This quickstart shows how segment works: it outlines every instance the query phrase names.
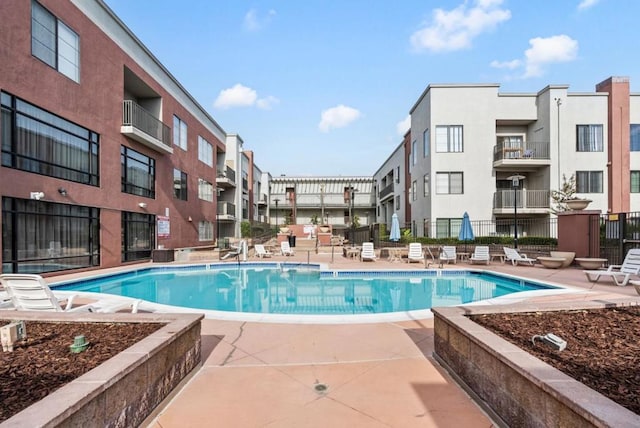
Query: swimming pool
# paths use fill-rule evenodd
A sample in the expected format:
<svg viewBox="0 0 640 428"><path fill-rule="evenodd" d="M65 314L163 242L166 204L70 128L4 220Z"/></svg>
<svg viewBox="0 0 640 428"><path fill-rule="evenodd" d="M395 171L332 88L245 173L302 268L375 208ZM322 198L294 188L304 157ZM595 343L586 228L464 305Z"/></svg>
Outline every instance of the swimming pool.
<svg viewBox="0 0 640 428"><path fill-rule="evenodd" d="M55 290L69 290L126 296L164 305L200 310L255 314L339 315L376 314L426 310L436 306L451 306L470 303L526 291L550 289L555 287L526 280L481 271L465 270L371 271L343 271L321 270L319 265L307 265L264 263L244 263L240 265L206 265L146 268L120 274L52 285Z"/></svg>

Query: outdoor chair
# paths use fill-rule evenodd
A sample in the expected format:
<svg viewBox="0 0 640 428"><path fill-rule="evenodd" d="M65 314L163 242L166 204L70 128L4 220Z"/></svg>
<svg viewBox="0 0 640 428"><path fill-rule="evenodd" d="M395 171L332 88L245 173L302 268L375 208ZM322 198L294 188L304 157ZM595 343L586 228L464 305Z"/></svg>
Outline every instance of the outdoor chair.
<svg viewBox="0 0 640 428"><path fill-rule="evenodd" d="M505 261L510 261L514 266L521 263L526 264L533 266L535 264L536 260L528 257L524 254L519 253L517 249L506 247L502 247L505 254Z"/></svg>
<svg viewBox="0 0 640 428"><path fill-rule="evenodd" d="M490 258L489 246L476 246L474 252L469 260L472 264L478 263L476 264L489 264Z"/></svg>
<svg viewBox="0 0 640 428"><path fill-rule="evenodd" d="M292 250L288 241L282 241L281 244L281 254L285 256L292 256L294 255L294 251Z"/></svg>
<svg viewBox="0 0 640 428"><path fill-rule="evenodd" d="M370 261L374 261L376 260L376 256L373 243L367 242L369 243L363 243L362 246L362 250L360 254L360 257L361 261L370 260Z"/></svg>
<svg viewBox="0 0 640 428"><path fill-rule="evenodd" d="M254 245L255 255L260 258L269 257L273 256L272 255L271 251L266 250L263 244L256 244Z"/></svg>
<svg viewBox="0 0 640 428"><path fill-rule="evenodd" d="M422 262L425 260L425 256L422 247L421 243L409 243L407 262L409 263L414 262Z"/></svg>
<svg viewBox="0 0 640 428"><path fill-rule="evenodd" d="M0 281L10 299L15 310L41 311L68 312L106 312L108 313L117 312L124 309L130 309L132 313L137 313L140 300L111 300L103 299L99 300L95 303L87 304L74 307L73 303L77 295L73 294L60 295L60 299L55 295L41 276L30 274L4 274L0 276ZM60 301L66 300L66 304L64 308L60 305Z"/></svg>
<svg viewBox="0 0 640 428"><path fill-rule="evenodd" d="M457 260L456 250L456 246L442 246L440 249L440 253L439 258L441 263L445 263L444 262L448 263L452 262L455 264Z"/></svg>
<svg viewBox="0 0 640 428"><path fill-rule="evenodd" d="M612 278L616 285L621 286L626 286L632 275L640 275L640 249L630 249L627 253L623 262L622 265L609 265L608 270L585 270L583 271L590 282L597 282L602 277Z"/></svg>

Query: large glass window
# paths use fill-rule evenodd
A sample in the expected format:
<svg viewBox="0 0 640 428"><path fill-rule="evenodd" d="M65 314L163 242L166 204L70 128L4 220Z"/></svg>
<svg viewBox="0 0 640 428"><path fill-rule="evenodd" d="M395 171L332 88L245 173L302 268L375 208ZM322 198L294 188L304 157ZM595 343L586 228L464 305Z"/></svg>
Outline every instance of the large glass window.
<svg viewBox="0 0 640 428"><path fill-rule="evenodd" d="M630 151L640 151L640 124L631 124L630 127Z"/></svg>
<svg viewBox="0 0 640 428"><path fill-rule="evenodd" d="M174 115L173 118L173 140L174 144L186 151L187 149L187 124L178 117Z"/></svg>
<svg viewBox="0 0 640 428"><path fill-rule="evenodd" d="M458 218L436 218L436 238L444 238L457 237L459 233L462 222L462 219Z"/></svg>
<svg viewBox="0 0 640 428"><path fill-rule="evenodd" d="M122 262L147 259L151 258L152 251L155 246L155 215L131 212L122 212L121 216L122 220L121 230L122 230Z"/></svg>
<svg viewBox="0 0 640 428"><path fill-rule="evenodd" d="M177 169L174 169L174 179L173 177L174 185L174 192L175 198L182 200L187 200L187 174Z"/></svg>
<svg viewBox="0 0 640 428"><path fill-rule="evenodd" d="M414 167L417 163L417 142L415 139L412 143L412 150L411 154L412 160L412 165L414 165Z"/></svg>
<svg viewBox="0 0 640 428"><path fill-rule="evenodd" d="M412 195L412 201L416 201L417 199L417 182L415 179L412 183L411 193Z"/></svg>
<svg viewBox="0 0 640 428"><path fill-rule="evenodd" d="M198 195L199 199L211 202L213 199L213 185L205 180L198 178Z"/></svg>
<svg viewBox="0 0 640 428"><path fill-rule="evenodd" d="M150 198L155 198L155 160L134 150L121 145L121 191L123 192Z"/></svg>
<svg viewBox="0 0 640 428"><path fill-rule="evenodd" d="M429 174L425 174L423 178L424 190L424 196L427 197L429 196L430 192L430 183Z"/></svg>
<svg viewBox="0 0 640 428"><path fill-rule="evenodd" d="M80 64L79 55L79 38L77 34L53 15L36 1L32 0L32 16L31 35L32 55L33 55L66 76L77 82L79 81L79 68Z"/></svg>
<svg viewBox="0 0 640 428"><path fill-rule="evenodd" d="M95 186L99 186L98 148L99 144L98 134L35 106L3 91L0 95L1 102L2 156L2 165L8 167Z"/></svg>
<svg viewBox="0 0 640 428"><path fill-rule="evenodd" d="M209 166L213 166L213 146L206 140L200 136L198 136L198 159Z"/></svg>
<svg viewBox="0 0 640 428"><path fill-rule="evenodd" d="M463 125L448 125L446 126L436 126L436 152L463 152Z"/></svg>
<svg viewBox="0 0 640 428"><path fill-rule="evenodd" d="M631 180L630 191L632 193L640 193L640 171L630 171L630 176Z"/></svg>
<svg viewBox="0 0 640 428"><path fill-rule="evenodd" d="M2 201L2 273L40 273L98 266L100 262L99 254L100 244L100 210L96 208L5 197Z"/></svg>
<svg viewBox="0 0 640 428"><path fill-rule="evenodd" d="M577 151L582 152L600 152L604 151L603 140L603 125L577 125Z"/></svg>
<svg viewBox="0 0 640 428"><path fill-rule="evenodd" d="M213 223L208 221L200 221L199 224L199 231L198 238L199 236L199 241L212 241L213 239Z"/></svg>
<svg viewBox="0 0 640 428"><path fill-rule="evenodd" d="M603 175L602 171L576 171L576 193L603 193Z"/></svg>
<svg viewBox="0 0 640 428"><path fill-rule="evenodd" d="M440 172L436 174L436 194L463 194L463 172Z"/></svg>
<svg viewBox="0 0 640 428"><path fill-rule="evenodd" d="M427 157L429 156L430 148L430 136L429 129L425 129L423 133L423 157Z"/></svg>

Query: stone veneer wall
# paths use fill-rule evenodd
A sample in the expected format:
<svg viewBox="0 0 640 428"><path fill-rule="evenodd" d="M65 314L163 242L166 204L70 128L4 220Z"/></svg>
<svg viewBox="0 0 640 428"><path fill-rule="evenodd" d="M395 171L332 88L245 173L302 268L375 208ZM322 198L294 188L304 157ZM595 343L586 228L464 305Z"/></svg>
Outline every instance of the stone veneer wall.
<svg viewBox="0 0 640 428"><path fill-rule="evenodd" d="M515 427L548 427L553 426L576 427L640 427L640 416L621 406L470 320L467 316L484 313L565 310L600 308L622 305L627 302L598 303L594 302L579 302L575 305L548 304L543 308L531 305L481 306L434 308L434 357L463 384L483 407L501 419L500 423Z"/></svg>
<svg viewBox="0 0 640 428"><path fill-rule="evenodd" d="M122 427L139 426L184 378L201 363L201 314L84 314L46 313L11 313L15 319L68 322L147 322L167 324L149 336L31 406L0 424L1 428L12 427Z"/></svg>

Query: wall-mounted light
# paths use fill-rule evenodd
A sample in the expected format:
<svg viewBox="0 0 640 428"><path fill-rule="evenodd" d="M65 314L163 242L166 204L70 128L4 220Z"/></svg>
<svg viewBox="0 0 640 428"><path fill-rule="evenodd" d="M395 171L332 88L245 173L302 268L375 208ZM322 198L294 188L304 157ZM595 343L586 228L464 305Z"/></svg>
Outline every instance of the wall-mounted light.
<svg viewBox="0 0 640 428"><path fill-rule="evenodd" d="M191 216L188 217L188 222L192 222L193 221Z"/></svg>
<svg viewBox="0 0 640 428"><path fill-rule="evenodd" d="M138 203L138 206L143 209L147 208L147 203L143 202L139 202L141 203Z"/></svg>
<svg viewBox="0 0 640 428"><path fill-rule="evenodd" d="M66 189L62 187L58 188L58 190L59 194L65 197L69 194L68 193Z"/></svg>
<svg viewBox="0 0 640 428"><path fill-rule="evenodd" d="M30 192L30 198L35 200L39 200L43 198L44 198L45 195L44 192Z"/></svg>

